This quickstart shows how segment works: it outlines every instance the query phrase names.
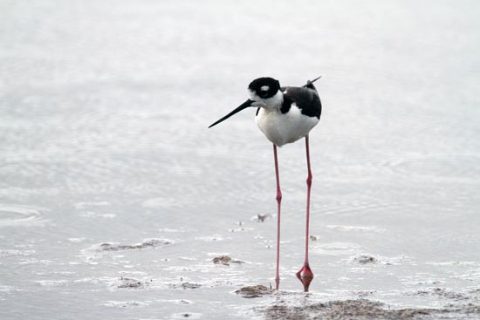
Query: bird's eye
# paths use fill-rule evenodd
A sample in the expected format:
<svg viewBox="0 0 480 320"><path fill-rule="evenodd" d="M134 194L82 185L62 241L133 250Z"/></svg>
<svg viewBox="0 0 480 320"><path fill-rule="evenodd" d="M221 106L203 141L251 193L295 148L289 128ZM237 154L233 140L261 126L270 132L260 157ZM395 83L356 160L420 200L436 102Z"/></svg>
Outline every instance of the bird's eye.
<svg viewBox="0 0 480 320"><path fill-rule="evenodd" d="M267 91L271 88L269 86L265 85L261 87L260 90L265 92L266 91Z"/></svg>

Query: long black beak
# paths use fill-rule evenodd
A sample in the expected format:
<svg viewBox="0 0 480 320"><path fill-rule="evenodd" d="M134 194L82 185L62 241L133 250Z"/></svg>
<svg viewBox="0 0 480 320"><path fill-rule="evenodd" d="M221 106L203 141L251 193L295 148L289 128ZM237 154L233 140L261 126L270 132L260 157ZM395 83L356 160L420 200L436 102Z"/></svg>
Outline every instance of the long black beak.
<svg viewBox="0 0 480 320"><path fill-rule="evenodd" d="M227 119L233 115L248 107L250 107L254 101L249 99L248 100L226 115L209 126L209 128L210 128Z"/></svg>

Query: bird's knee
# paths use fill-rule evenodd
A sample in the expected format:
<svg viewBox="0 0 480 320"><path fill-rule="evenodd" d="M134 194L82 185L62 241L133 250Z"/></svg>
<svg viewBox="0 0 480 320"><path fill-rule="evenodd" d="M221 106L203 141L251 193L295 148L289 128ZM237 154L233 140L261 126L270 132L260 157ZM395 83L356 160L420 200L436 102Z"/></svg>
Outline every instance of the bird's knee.
<svg viewBox="0 0 480 320"><path fill-rule="evenodd" d="M311 174L310 173L307 177L306 181L307 185L307 186L311 186L313 179L313 175Z"/></svg>
<svg viewBox="0 0 480 320"><path fill-rule="evenodd" d="M282 198L282 194L281 191L278 191L276 195L276 198L277 202L281 202Z"/></svg>

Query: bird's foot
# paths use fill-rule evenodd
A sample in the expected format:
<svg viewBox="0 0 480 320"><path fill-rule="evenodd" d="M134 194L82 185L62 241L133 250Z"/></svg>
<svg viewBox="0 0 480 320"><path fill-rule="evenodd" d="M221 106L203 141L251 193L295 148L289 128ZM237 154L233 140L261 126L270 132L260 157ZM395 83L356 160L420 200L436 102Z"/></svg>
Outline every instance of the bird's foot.
<svg viewBox="0 0 480 320"><path fill-rule="evenodd" d="M303 285L304 287L304 291L308 293L309 289L310 284L314 277L314 275L308 263L305 263L304 265L296 274L297 277Z"/></svg>

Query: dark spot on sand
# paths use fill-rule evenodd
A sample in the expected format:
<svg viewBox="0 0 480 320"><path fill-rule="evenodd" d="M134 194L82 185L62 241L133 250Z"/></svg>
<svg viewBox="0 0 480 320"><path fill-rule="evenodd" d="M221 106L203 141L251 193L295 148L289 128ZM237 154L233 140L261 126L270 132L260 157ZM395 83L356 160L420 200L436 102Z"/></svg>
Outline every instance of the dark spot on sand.
<svg viewBox="0 0 480 320"><path fill-rule="evenodd" d="M313 241L317 241L318 239L318 237L314 235L310 235L310 240Z"/></svg>
<svg viewBox="0 0 480 320"><path fill-rule="evenodd" d="M242 288L235 291L236 294L240 294L242 297L247 298L254 298L258 297L272 293L272 290L262 285L256 285L254 286L247 286Z"/></svg>
<svg viewBox="0 0 480 320"><path fill-rule="evenodd" d="M366 255L363 255L356 257L352 260L355 262L361 264L373 264L378 262L378 261L375 257Z"/></svg>

